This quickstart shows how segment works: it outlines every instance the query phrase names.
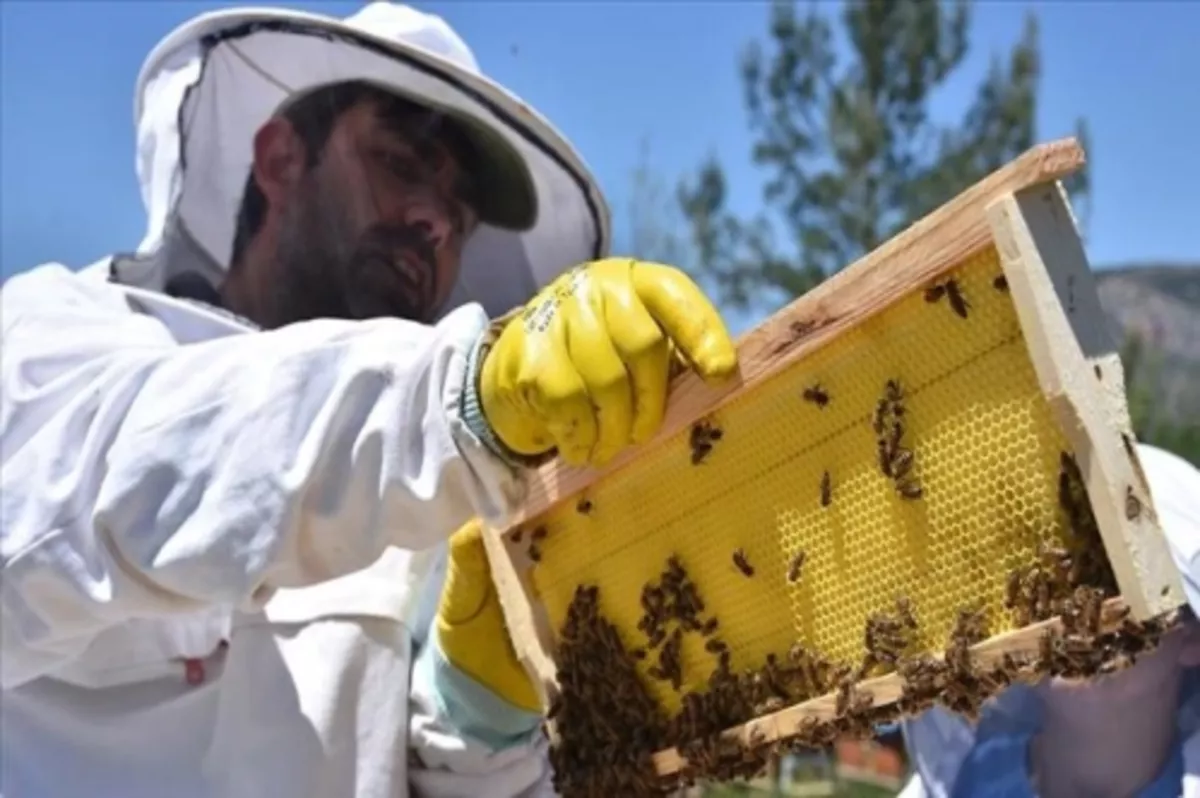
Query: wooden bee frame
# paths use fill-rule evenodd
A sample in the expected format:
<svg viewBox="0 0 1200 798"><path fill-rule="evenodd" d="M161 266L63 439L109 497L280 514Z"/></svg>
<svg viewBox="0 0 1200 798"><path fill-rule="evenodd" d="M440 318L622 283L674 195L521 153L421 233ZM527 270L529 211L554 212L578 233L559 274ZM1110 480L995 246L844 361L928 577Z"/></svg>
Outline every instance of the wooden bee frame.
<svg viewBox="0 0 1200 798"><path fill-rule="evenodd" d="M555 692L554 633L522 573L531 564L526 550L511 539L522 523L561 503L586 501L587 488L829 342L905 297L939 280L967 258L990 247L996 248L1040 387L1074 452L1121 597L1105 604L1106 629L1117 623L1121 606L1140 622L1163 617L1185 604L1181 583L1160 528L1148 485L1138 461L1125 398L1124 377L1117 349L1109 334L1081 242L1060 180L1082 168L1085 154L1074 139L1066 139L1032 149L762 323L739 341L740 376L728 384L712 388L689 373L675 381L662 429L652 442L627 452L602 471L575 469L552 463L531 476L524 514L507 530L489 530L485 536L493 572L518 657L527 668L548 707ZM833 694L764 714L726 733L742 742L759 744L787 738L804 718L827 720L835 714ZM1050 620L988 639L971 649L986 662L1035 648L1044 631L1059 622ZM876 708L900 698L899 676L890 674L860 683L871 690ZM687 764L676 749L657 752L652 763L660 776L675 773Z"/></svg>

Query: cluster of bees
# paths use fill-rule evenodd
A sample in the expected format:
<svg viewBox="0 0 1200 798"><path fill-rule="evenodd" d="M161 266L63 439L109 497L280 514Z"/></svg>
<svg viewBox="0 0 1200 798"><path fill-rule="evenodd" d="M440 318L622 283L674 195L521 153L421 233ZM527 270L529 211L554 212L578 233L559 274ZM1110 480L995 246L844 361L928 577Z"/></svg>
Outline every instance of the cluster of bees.
<svg viewBox="0 0 1200 798"><path fill-rule="evenodd" d="M1071 532L1068 549L1042 545L1036 562L1014 570L1008 581L1004 604L1019 627L1056 617L1062 622L1039 638L1037 652L1013 651L981 659L971 648L990 637L986 615L981 608L961 608L941 656L915 649L920 626L910 600L898 596L893 613L874 613L865 620L862 658L857 665L834 662L798 643L783 656L769 654L759 668L735 671L716 616L705 616L705 603L679 557L670 558L659 580L644 587L638 630L648 638L646 647L627 651L616 629L599 615L596 587L578 588L559 639L559 696L550 709L559 735L552 752L558 789L567 796L662 796L702 779L725 781L756 776L783 751L827 746L840 737L869 737L877 724L918 713L938 703L967 717L977 717L984 701L1011 684L1051 675L1086 677L1125 668L1154 647L1175 618L1138 623L1103 602L1117 592L1076 463L1063 454L1058 498ZM656 649L659 657L646 672L682 692L681 641L685 633L701 634L714 664L704 687L681 694L681 711L668 718L638 673L636 663ZM744 738L727 731L762 715L832 693L836 717L822 722L809 715L783 738L769 742L755 732ZM878 706L862 680L893 671L902 681L898 700ZM684 760L683 768L669 776L656 774L650 754L674 745ZM793 561L797 578L805 557L799 552Z"/></svg>
<svg viewBox="0 0 1200 798"><path fill-rule="evenodd" d="M666 718L638 675L634 659L627 654L616 628L601 616L598 606L598 587L579 586L576 590L561 631L557 660L558 694L552 699L546 718L554 724L555 739L549 751L554 774L554 787L557 794L585 798L609 798L613 795L646 796L665 795L649 757L665 743Z"/></svg>
<svg viewBox="0 0 1200 798"><path fill-rule="evenodd" d="M902 387L896 379L889 379L885 386L884 394L878 401L872 417L872 427L876 435L878 464L882 473L893 481L900 496L906 499L915 500L923 497L923 488L913 474L914 457L912 450L903 446L905 406Z"/></svg>
<svg viewBox="0 0 1200 798"><path fill-rule="evenodd" d="M641 597L643 613L637 627L647 637L647 649L634 649L633 656L637 659L643 659L649 650L659 649L657 663L649 668L648 673L653 678L670 683L675 691L681 690L683 676L681 659L683 634L689 631L711 639L720 625L715 617L704 618L705 605L696 586L677 557L670 557L658 583L651 583L644 586ZM728 652L723 645L716 647L717 641L710 639L706 645L714 647L709 649L727 658ZM667 628L672 621L677 625L668 633Z"/></svg>

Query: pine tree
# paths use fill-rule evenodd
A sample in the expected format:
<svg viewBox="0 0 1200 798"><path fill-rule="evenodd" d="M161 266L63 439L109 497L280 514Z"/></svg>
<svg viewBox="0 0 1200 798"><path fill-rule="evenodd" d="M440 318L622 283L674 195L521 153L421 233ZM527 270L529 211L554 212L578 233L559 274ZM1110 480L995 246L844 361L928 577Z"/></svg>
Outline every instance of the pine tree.
<svg viewBox="0 0 1200 798"><path fill-rule="evenodd" d="M747 112L754 139L753 162L765 171L764 212L743 220L725 210L726 182L722 166L713 158L703 163L694 178L679 185L678 200L689 222L697 275L711 282L724 306L763 309L802 294L833 272L849 264L1035 143L1035 115L1040 64L1036 18L1028 16L1023 34L1004 59L996 58L957 126L942 126L931 120L930 99L965 61L971 5L965 0L863 0L845 5L837 21L813 6L801 14L794 2L776 2L771 8L768 43L752 42L744 53L741 66ZM839 64L834 25L838 20L851 57ZM1087 195L1086 175L1069 186L1077 198ZM774 240L781 231L788 241L782 248Z"/></svg>

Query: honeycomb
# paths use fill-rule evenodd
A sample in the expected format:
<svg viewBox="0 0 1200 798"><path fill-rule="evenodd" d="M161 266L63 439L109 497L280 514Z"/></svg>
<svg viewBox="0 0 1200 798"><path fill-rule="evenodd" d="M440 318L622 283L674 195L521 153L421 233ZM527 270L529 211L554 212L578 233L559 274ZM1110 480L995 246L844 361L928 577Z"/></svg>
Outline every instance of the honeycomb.
<svg viewBox="0 0 1200 798"><path fill-rule="evenodd" d="M917 291L718 410L711 420L725 433L706 460L693 466L687 431L590 487L588 514L569 501L532 522L548 528L530 584L557 632L578 584L598 585L601 611L617 627L628 650L647 645L639 628L642 585L658 580L669 556L678 556L705 600L705 615L717 617L735 669L760 667L769 653L784 653L797 641L833 660L858 663L864 654L864 621L871 612L893 612L897 595L907 595L920 625L917 643L923 649L942 650L960 607L983 607L993 635L1013 625L1003 607L1008 572L1035 559L1039 542L1065 543L1068 531L1057 505L1059 457L1068 448L1038 385L1010 296L992 283L1002 272L994 248L963 262L952 273L969 305L966 319L956 313L945 295L935 302ZM920 500L904 499L879 467L872 415L890 379L900 381L906 398L904 446L914 452L913 472L924 490ZM638 665L663 707L677 712L682 692L703 688L715 664L700 635L685 635L681 659L684 681L681 693L646 675L654 656ZM806 556L799 580L788 582L789 564L800 549ZM802 397L816 383L830 398L824 408ZM748 578L733 562L733 552L740 547L755 572ZM829 506L822 505L822 478L829 472Z"/></svg>

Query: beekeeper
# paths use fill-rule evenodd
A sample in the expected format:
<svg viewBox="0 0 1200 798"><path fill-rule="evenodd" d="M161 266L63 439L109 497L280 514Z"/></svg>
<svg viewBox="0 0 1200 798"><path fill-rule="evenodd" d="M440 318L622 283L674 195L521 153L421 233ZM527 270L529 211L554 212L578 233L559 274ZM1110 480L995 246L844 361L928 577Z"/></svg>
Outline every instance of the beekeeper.
<svg viewBox="0 0 1200 798"><path fill-rule="evenodd" d="M572 464L599 464L655 431L663 417L669 359L678 354L707 379L724 379L736 370L735 350L714 308L680 271L630 259L607 259L610 217L598 187L574 150L542 117L482 74L465 43L440 19L397 4L373 3L345 20L285 10L235 10L201 15L171 33L150 53L136 84L137 168L150 225L140 248L75 273L52 263L12 277L2 291L2 703L0 741L3 798L110 796L116 798L518 796L550 791L534 691L512 656L473 517L501 525L522 500L522 472L556 454Z"/></svg>
<svg viewBox="0 0 1200 798"><path fill-rule="evenodd" d="M1013 686L987 704L975 726L942 709L933 709L902 725L914 772L900 798L1176 798L1200 798L1200 627L1193 614L1200 610L1200 471L1183 459L1155 447L1141 445L1138 453L1173 560L1180 571L1192 614L1181 627L1164 636L1159 648L1126 670L1088 682L1056 678L1031 686Z"/></svg>

